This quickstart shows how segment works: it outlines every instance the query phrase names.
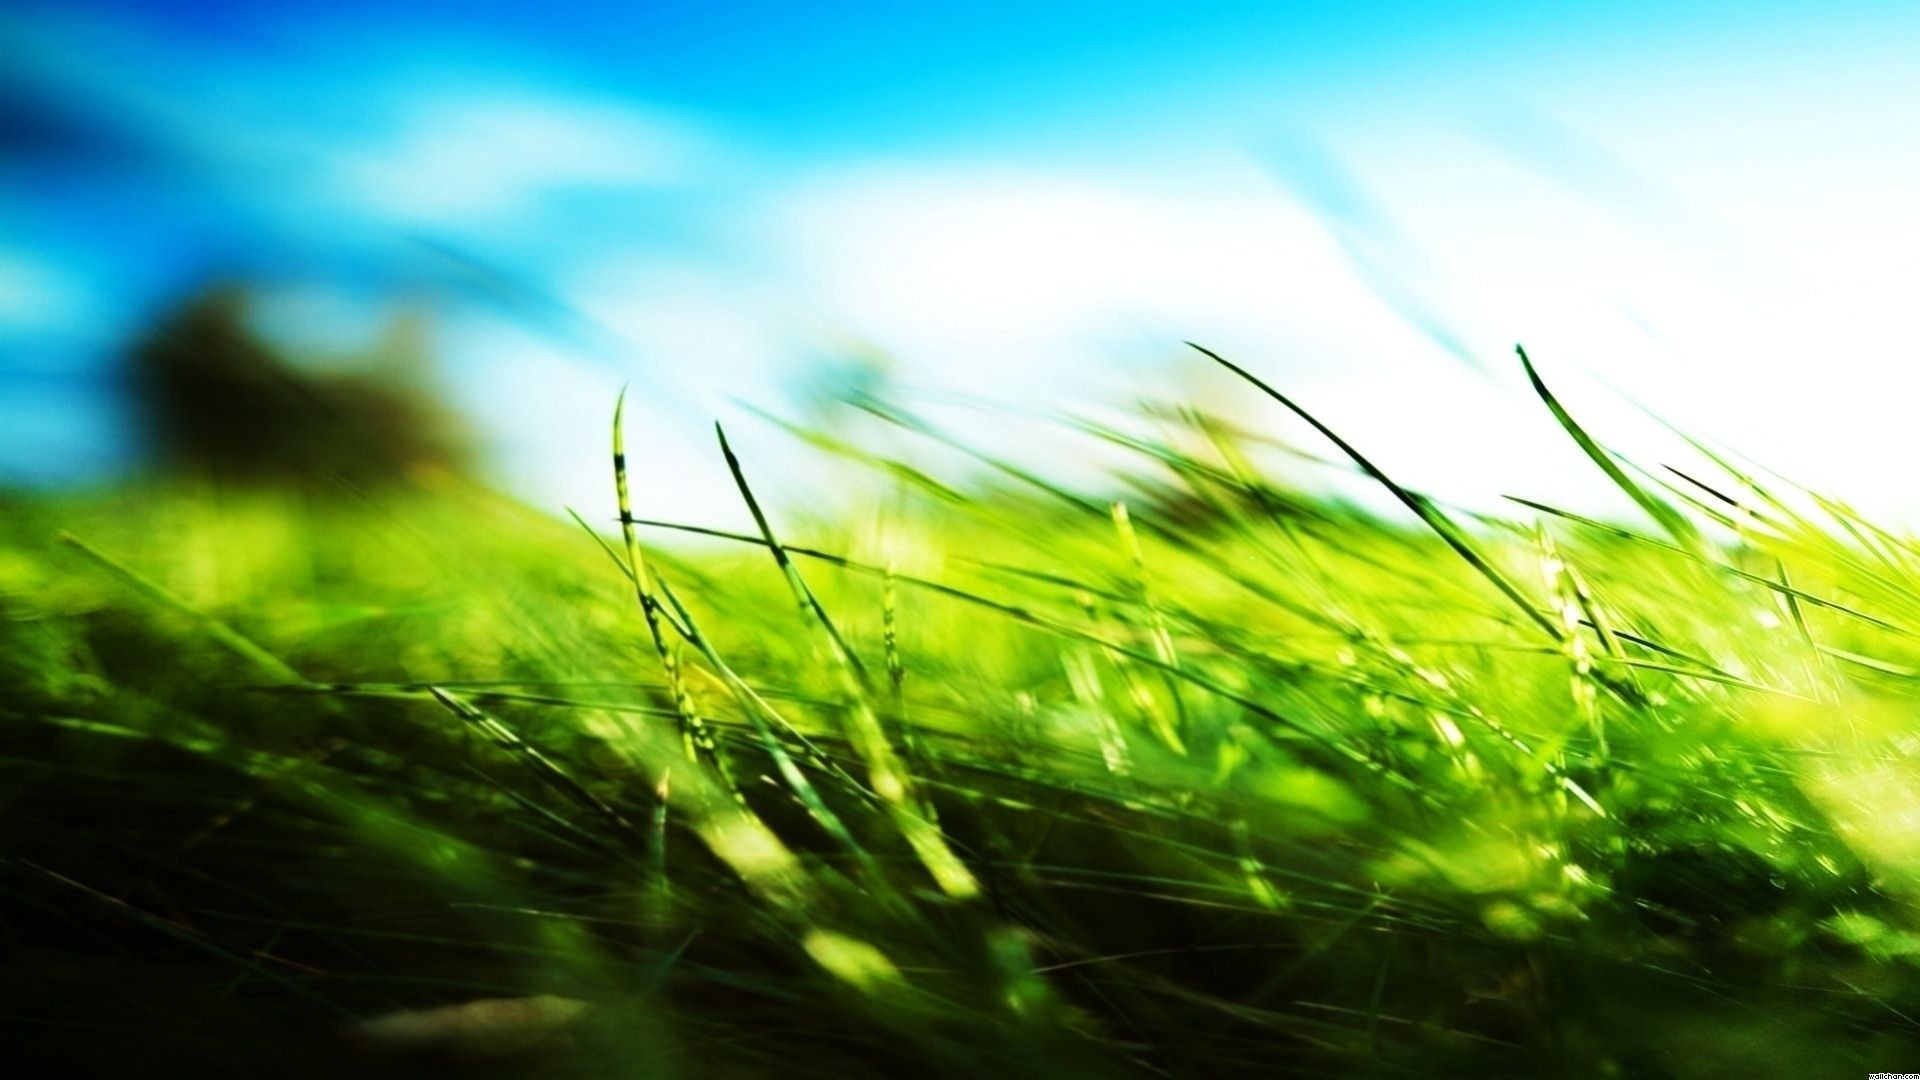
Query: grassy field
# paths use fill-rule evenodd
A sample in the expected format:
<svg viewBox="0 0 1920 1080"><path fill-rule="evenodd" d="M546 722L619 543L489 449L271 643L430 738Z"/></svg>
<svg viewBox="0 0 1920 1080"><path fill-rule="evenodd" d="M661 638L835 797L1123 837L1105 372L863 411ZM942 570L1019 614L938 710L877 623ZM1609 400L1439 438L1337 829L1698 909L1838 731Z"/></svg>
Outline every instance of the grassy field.
<svg viewBox="0 0 1920 1080"><path fill-rule="evenodd" d="M1310 444L1406 505L1392 522L1301 493L1269 441L1193 412L1161 415L1154 439L1089 427L1084 436L1133 462L1107 490L1064 491L1012 461L963 482L869 459L897 489L869 511L825 521L760 513L749 459L735 469L760 530L705 538L644 521L653 477L638 433L622 470L636 523L623 530L613 495L569 524L453 479L354 495L155 479L107 493L9 501L0 529L0 1017L12 1059L58 1063L43 1075L1078 1076L1843 1076L1920 1067L1919 546L1704 450L1686 473L1642 473L1608 456L1541 387L1542 402L1643 511L1627 526L1517 505L1510 521L1455 513L1400 488L1337 439Z"/></svg>

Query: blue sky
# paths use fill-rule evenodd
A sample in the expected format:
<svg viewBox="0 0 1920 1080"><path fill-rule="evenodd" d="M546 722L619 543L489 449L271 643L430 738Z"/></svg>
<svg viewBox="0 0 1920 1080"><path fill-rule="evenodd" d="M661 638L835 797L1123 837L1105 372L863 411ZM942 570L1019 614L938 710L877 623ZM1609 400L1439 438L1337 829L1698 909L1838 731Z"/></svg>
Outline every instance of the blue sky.
<svg viewBox="0 0 1920 1080"><path fill-rule="evenodd" d="M1798 475L1907 514L1920 494L1893 494L1882 461L1898 460L1915 354L1904 310L1920 269L1920 217L1907 193L1920 162L1920 17L1896 5L966 4L299 3L14 4L0 26L0 476L42 481L102 474L133 454L109 372L115 348L159 302L206 273L246 274L271 283L273 328L297 340L353 337L397 295L430 294L441 307L440 344L508 482L544 504L593 500L600 486L599 426L616 386L631 380L648 406L670 509L711 516L710 417L742 418L736 399L777 406L822 356L858 341L893 354L910 388L1046 407L1172 394L1246 408L1179 353L1182 337L1226 348L1276 377L1417 482L1470 503L1591 483L1516 391L1508 350L1522 339L1628 447L1661 453L1657 431L1606 386ZM968 429L1050 453L1044 431L967 412Z"/></svg>

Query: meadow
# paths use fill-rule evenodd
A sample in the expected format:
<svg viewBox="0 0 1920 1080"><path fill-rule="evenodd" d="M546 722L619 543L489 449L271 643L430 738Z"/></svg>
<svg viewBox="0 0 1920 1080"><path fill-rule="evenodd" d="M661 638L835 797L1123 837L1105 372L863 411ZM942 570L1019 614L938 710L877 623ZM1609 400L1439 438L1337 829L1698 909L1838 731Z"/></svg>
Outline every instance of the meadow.
<svg viewBox="0 0 1920 1080"><path fill-rule="evenodd" d="M1189 408L1166 407L1128 430L1084 424L1078 436L1125 462L1106 486L1062 486L1037 466L974 448L967 477L944 477L821 431L793 439L886 479L887 497L860 511L802 517L754 486L755 464L718 441L756 528L736 533L650 519L646 433L615 429L606 503L560 521L449 474L385 488L243 484L162 474L100 492L8 497L0 529L0 1007L11 1058L57 1063L46 1075L342 1076L1844 1076L1920 1066L1919 544L1707 445L1673 471L1620 461L1534 376L1541 404L1637 508L1636 518L1602 522L1545 502L1468 515L1406 489L1239 361L1195 355L1245 392L1312 425L1298 447ZM1326 458L1387 493L1401 512L1382 516L1301 488L1287 451ZM947 437L872 400L863 415L911 440Z"/></svg>

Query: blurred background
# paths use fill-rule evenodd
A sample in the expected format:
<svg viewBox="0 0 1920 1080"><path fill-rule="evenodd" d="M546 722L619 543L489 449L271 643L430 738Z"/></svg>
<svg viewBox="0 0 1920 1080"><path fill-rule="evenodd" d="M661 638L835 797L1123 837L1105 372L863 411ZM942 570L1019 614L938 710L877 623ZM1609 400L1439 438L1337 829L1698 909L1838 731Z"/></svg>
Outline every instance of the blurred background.
<svg viewBox="0 0 1920 1080"><path fill-rule="evenodd" d="M829 487L753 409L832 427L823 397L878 386L994 451L1075 466L1043 414L1187 399L1262 423L1279 421L1179 343L1197 340L1263 373L1411 484L1480 507L1507 493L1598 503L1605 487L1529 397L1510 350L1523 341L1588 427L1654 465L1669 443L1641 407L1880 513L1920 519L1920 487L1908 481L1920 251L1920 9L1908 4L1011 4L927 5L300 0L180 3L14 0L0 16L0 487L58 487L123 479L168 456L340 471L342 445L411 469L472 468L546 509L606 507L605 427L615 393L630 383L647 513L708 520L738 516L707 428L716 417L792 493ZM318 401L343 419L286 449L280 436Z"/></svg>

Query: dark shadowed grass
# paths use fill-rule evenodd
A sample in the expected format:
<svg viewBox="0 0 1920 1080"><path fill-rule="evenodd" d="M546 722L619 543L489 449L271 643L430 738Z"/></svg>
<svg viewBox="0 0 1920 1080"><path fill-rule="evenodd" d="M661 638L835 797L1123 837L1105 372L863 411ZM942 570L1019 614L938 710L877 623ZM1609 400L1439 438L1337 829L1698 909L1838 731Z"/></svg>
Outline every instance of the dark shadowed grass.
<svg viewBox="0 0 1920 1080"><path fill-rule="evenodd" d="M753 487L754 465L720 443L754 532L655 521L616 426L614 508L567 526L452 480L357 498L161 481L97 496L15 503L0 535L0 1018L16 1044L73 1074L735 1075L1839 1075L1909 1067L1920 1054L1920 778L1911 731L1920 653L1920 548L1837 504L1763 479L1723 453L1650 474L1612 455L1522 358L1544 405L1653 526L1595 520L1536 498L1507 520L1464 514L1405 487L1249 367L1213 357L1249 388L1293 410L1413 516L1391 522L1300 493L1286 471L1306 453L1187 408L1148 409L1129 431L1079 420L1078 431L1132 460L1103 491L1064 487L1039 468L968 448L994 479L939 478L829 433L804 433L814 448L877 468L898 490L874 514L820 521ZM861 403L909 436L965 445L895 407Z"/></svg>

